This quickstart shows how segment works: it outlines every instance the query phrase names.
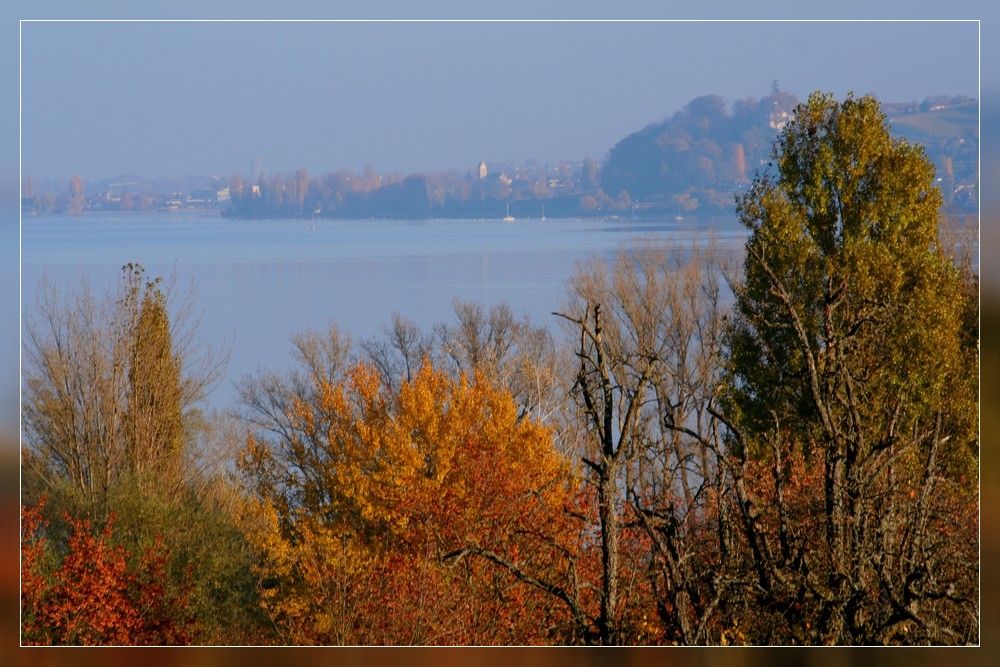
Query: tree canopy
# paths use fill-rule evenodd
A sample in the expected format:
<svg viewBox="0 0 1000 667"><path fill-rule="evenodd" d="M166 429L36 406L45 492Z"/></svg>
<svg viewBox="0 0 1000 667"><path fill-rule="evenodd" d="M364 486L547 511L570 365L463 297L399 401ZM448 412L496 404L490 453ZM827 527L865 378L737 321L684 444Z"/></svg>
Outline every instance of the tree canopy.
<svg viewBox="0 0 1000 667"><path fill-rule="evenodd" d="M954 509L975 506L978 448L976 420L978 344L965 335L966 311L976 305L960 270L938 240L941 194L935 186L935 169L920 147L892 137L875 98L849 96L842 103L818 92L801 105L775 145L772 157L776 169L759 177L737 204L740 219L749 230L743 280L736 285L734 315L728 337L730 379L724 395L728 417L735 428L731 444L737 456L787 463L802 455L804 468L823 471L822 541L813 543L802 527L782 526L781 547L768 565L783 576L762 575L762 586L774 600L799 585L820 600L813 629L819 641L862 643L893 641L911 631L932 642L964 641L961 609L971 603L976 565L973 516L955 522ZM791 518L779 494L775 508L779 524ZM776 468L774 494L791 478Z"/></svg>
<svg viewBox="0 0 1000 667"><path fill-rule="evenodd" d="M363 363L350 368L342 382L317 379L313 394L319 406L298 403L291 413L296 435L267 442L249 439L240 467L257 504L249 522L252 538L266 558L259 570L266 608L286 639L299 643L397 644L428 643L468 644L566 641L573 636L573 616L566 604L542 594L530 581L542 578L572 583L563 553L574 551L575 523L563 510L574 498L567 464L551 446L551 433L531 418L520 419L512 396L481 378L451 377L425 363L412 378L392 387L385 384L374 367ZM508 564L497 569L490 561Z"/></svg>

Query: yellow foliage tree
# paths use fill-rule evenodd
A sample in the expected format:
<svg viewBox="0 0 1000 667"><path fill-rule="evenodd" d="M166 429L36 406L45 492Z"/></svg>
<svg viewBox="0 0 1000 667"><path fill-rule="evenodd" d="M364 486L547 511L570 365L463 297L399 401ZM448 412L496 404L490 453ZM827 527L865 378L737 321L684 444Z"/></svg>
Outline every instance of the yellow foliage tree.
<svg viewBox="0 0 1000 667"><path fill-rule="evenodd" d="M290 642L316 644L411 644L534 643L560 641L573 632L570 607L529 581L552 581L570 587L582 536L580 523L565 510L575 499L568 461L554 450L550 430L530 419L520 418L511 394L484 380L449 376L426 363L414 377L395 390L385 385L375 367L359 363L339 383L318 379L312 394L318 405L296 404L294 412L296 438L268 443L250 439L240 465L256 499L247 520L248 531L262 558L259 573L265 607ZM498 567L487 559L443 558L471 546L517 567Z"/></svg>

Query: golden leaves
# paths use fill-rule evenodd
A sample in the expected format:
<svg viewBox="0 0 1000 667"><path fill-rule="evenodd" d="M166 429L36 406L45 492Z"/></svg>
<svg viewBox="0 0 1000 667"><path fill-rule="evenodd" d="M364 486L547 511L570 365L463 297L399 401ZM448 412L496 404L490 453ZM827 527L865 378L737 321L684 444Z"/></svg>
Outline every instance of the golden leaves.
<svg viewBox="0 0 1000 667"><path fill-rule="evenodd" d="M373 366L358 363L341 382L318 381L313 389L313 403L298 401L292 415L297 436L271 453L251 438L246 445L243 469L259 494L250 538L264 559L259 571L265 608L294 641L306 643L391 643L432 640L426 633L447 633L454 641L468 642L476 623L494 624L496 595L512 600L513 579L500 589L488 583L499 575L481 562L459 577L440 560L440 554L471 543L528 560L540 547L521 543L533 536L559 530L569 498L569 466L553 448L550 430L529 419L520 420L512 395L482 378L454 377L425 363L415 375L396 389L386 386ZM480 620L461 622L460 640L442 626L457 615L472 614ZM390 605L400 617L379 627L361 627L383 617ZM462 595L471 586L479 591L476 596ZM517 614L513 607L504 607L503 614ZM530 615L517 623L532 625Z"/></svg>

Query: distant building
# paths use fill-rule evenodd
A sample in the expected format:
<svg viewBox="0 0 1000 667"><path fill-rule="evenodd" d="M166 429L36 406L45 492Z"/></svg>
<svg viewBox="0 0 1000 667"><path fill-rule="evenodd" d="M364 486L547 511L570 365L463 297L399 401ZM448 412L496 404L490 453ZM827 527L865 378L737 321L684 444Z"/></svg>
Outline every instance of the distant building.
<svg viewBox="0 0 1000 667"><path fill-rule="evenodd" d="M478 167L478 179L482 180L486 179L488 175L488 170L486 162L482 160Z"/></svg>
<svg viewBox="0 0 1000 667"><path fill-rule="evenodd" d="M793 117L793 115L787 111L775 111L770 114L769 121L769 125L773 130L781 131Z"/></svg>

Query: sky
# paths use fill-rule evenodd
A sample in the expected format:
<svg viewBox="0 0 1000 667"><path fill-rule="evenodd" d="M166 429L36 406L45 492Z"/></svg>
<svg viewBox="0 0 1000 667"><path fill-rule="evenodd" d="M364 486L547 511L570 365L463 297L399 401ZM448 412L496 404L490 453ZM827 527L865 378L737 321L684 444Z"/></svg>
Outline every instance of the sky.
<svg viewBox="0 0 1000 667"><path fill-rule="evenodd" d="M548 163L592 157L600 161L620 138L672 114L699 95L718 94L730 101L769 94L773 82L804 100L815 89L843 97L849 91L874 94L883 101L918 101L935 94L979 96L979 24L971 21L593 21L567 21L201 22L30 21L21 24L21 175L64 179L77 172L87 180L132 173L142 176L249 173L251 158L259 158L265 173L287 173L303 166L315 174L373 166L378 173L409 173L453 168L470 171L480 160Z"/></svg>

